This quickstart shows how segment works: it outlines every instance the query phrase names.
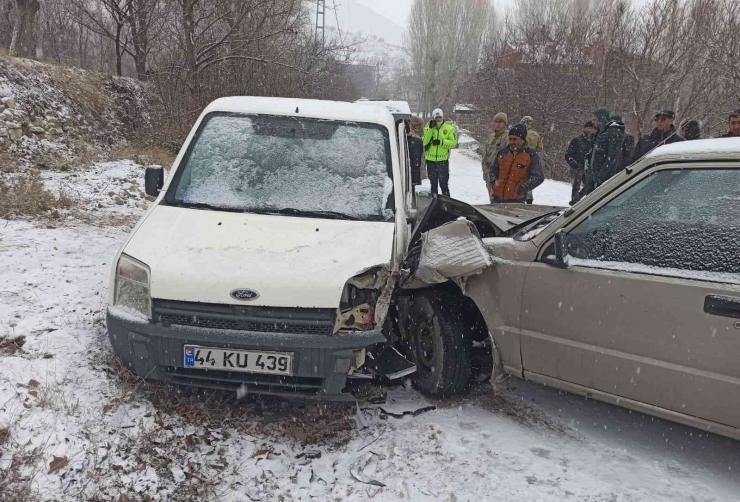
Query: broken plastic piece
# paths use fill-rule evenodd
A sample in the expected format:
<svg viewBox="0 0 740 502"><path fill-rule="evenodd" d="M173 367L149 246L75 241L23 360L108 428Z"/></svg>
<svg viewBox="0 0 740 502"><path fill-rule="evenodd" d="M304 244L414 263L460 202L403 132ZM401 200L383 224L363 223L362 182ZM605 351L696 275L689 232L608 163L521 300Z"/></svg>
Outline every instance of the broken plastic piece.
<svg viewBox="0 0 740 502"><path fill-rule="evenodd" d="M377 344L367 351L367 355L365 363L365 368L373 374L383 376L391 380L397 379L411 374L416 371L416 365L408 360L389 344Z"/></svg>

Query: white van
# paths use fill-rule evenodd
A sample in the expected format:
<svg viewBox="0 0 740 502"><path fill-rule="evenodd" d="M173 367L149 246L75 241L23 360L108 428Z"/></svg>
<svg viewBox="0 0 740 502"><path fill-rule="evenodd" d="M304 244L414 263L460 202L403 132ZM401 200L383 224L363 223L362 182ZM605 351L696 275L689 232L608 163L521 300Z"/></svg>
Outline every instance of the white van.
<svg viewBox="0 0 740 502"><path fill-rule="evenodd" d="M216 100L205 109L193 127L164 182L164 171L157 167L146 168L146 192L158 198L131 233L115 259L111 280L107 324L112 347L128 367L145 378L215 389L246 388L249 392L340 399L352 397L341 392L348 376L364 366L377 369L379 353L399 355L387 346L383 328L400 264L407 249L414 203L406 152L405 117L394 114L385 106L285 98L230 97ZM405 368L394 367L393 377L411 373L416 366L404 360Z"/></svg>

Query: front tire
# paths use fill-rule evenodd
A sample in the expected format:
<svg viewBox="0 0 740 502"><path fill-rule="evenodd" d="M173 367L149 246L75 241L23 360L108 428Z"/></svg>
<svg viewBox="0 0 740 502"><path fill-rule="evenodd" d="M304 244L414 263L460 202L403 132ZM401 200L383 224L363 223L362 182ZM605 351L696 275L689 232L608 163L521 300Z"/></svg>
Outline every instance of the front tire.
<svg viewBox="0 0 740 502"><path fill-rule="evenodd" d="M440 295L426 293L414 295L409 302L407 325L407 341L410 355L418 367L413 377L414 384L424 394L435 397L443 397L464 392L469 382L471 373L472 339L468 334L459 308L442 300Z"/></svg>

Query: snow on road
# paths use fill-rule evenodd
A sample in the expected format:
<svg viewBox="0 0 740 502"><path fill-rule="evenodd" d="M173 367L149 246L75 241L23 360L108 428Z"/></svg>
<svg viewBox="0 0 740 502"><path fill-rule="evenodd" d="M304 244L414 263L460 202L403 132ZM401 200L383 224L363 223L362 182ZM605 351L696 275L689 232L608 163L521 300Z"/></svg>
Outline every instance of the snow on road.
<svg viewBox="0 0 740 502"><path fill-rule="evenodd" d="M479 156L468 150L454 149L450 159L450 179L449 184L451 197L461 200L470 204L489 204L490 200L487 194L485 182L483 178L480 160ZM571 186L567 183L546 179L534 192L534 203L542 205L567 206L571 198ZM430 180L423 180L420 191L430 192Z"/></svg>
<svg viewBox="0 0 740 502"><path fill-rule="evenodd" d="M114 369L104 325L105 300L112 257L128 229L71 223L51 225L0 221L0 495L24 491L45 501L112 500L335 501L483 501L493 500L625 502L646 501L735 501L740 499L740 442L735 441L521 381L513 381L506 396L493 396L487 383L476 385L469 396L433 403L406 387L391 388L384 411L399 412L435 404L438 409L400 420L385 415L377 405L357 408L328 404L306 404L297 415L287 402L272 400L223 405L200 396L184 398L179 394L153 394L142 382L124 383ZM453 152L452 194L473 203L486 201L478 162ZM134 165L108 165L127 191L140 181ZM551 183L534 196L562 203L566 188ZM89 194L91 201L112 189L105 183ZM143 201L124 205L127 211L140 211ZM213 415L224 414L222 425Z"/></svg>

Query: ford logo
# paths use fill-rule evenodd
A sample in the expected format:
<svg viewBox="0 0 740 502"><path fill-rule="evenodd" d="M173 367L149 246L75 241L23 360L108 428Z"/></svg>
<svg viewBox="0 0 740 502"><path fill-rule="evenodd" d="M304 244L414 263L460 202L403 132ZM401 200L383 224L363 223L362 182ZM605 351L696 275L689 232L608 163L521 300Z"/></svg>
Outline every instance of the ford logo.
<svg viewBox="0 0 740 502"><path fill-rule="evenodd" d="M240 301L251 301L256 299L260 296L258 292L248 289L236 289L231 292L230 295L233 298Z"/></svg>

